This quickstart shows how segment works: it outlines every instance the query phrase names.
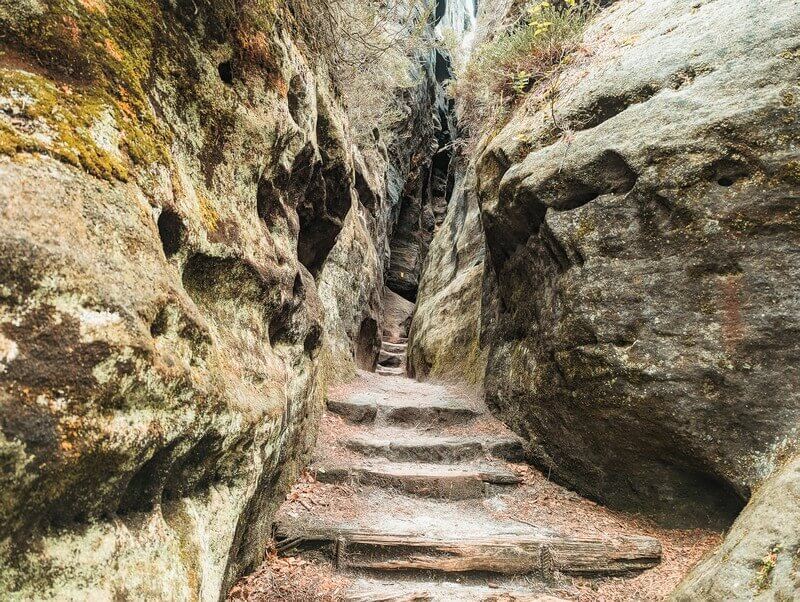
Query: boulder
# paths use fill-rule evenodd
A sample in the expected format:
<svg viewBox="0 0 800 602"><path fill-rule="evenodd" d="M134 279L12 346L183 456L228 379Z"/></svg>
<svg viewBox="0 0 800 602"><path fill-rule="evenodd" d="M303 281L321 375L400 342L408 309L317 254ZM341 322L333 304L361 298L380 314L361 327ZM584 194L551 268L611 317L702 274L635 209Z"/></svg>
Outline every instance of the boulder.
<svg viewBox="0 0 800 602"><path fill-rule="evenodd" d="M760 600L794 600L800 590L800 477L800 457L795 457L779 468L774 475L755 491L749 503L734 523L720 547L700 562L672 594L671 599L676 601L713 600L739 601Z"/></svg>
<svg viewBox="0 0 800 602"><path fill-rule="evenodd" d="M559 78L518 108L476 163L477 186L487 247L483 321L493 324L485 383L488 402L495 411L533 444L538 464L586 496L675 523L728 524L783 455L796 447L800 414L796 369L800 354L800 276L796 256L800 226L800 93L800 13L792 0L767 3L681 0L622 1L603 12Z"/></svg>
<svg viewBox="0 0 800 602"><path fill-rule="evenodd" d="M422 276L417 305L412 322L408 350L408 362L410 373L418 378L454 378L475 384L482 384L485 370L486 350L481 345L481 301L485 251L475 184L474 164L462 165L457 168L456 181L443 225L435 234Z"/></svg>

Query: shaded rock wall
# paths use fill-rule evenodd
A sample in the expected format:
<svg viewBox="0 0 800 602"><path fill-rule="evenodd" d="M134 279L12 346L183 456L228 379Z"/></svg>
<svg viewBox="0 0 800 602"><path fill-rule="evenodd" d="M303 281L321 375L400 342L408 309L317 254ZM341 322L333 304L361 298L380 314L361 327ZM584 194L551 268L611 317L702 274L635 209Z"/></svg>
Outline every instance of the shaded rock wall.
<svg viewBox="0 0 800 602"><path fill-rule="evenodd" d="M453 181L453 175L450 169L451 145L456 135L450 103L442 86L450 74L449 62L436 49L425 56L417 78L422 84L404 94L404 104L408 107L430 107L427 112L405 110L409 117L401 134L396 136L388 151L391 158L403 154L402 160L393 162L406 168L402 187L389 188L389 197L396 219L390 230L389 262L386 271L386 283L391 290L412 302L416 300L422 268L436 228L443 221Z"/></svg>
<svg viewBox="0 0 800 602"><path fill-rule="evenodd" d="M497 413L530 441L538 462L561 481L594 498L677 523L727 524L776 466L780 457L796 447L800 412L795 365L798 358L798 274L792 259L798 246L798 176L797 14L795 3L693 3L676 0L668 2L617 2L588 30L583 50L559 78L553 108L534 93L476 159L474 192L478 195L487 255L481 302L483 341L489 349L485 381L487 400ZM457 356L461 346L446 344L452 333L477 331L475 310L453 316L448 335L435 338L436 324L444 324L443 300L470 274L452 257L465 228L461 226L437 236L426 270L412 333L410 357L417 374L432 373L436 358ZM464 212L455 195L447 220L460 224Z"/></svg>
<svg viewBox="0 0 800 602"><path fill-rule="evenodd" d="M678 1L615 4L587 34L586 45L596 52L561 77L555 108L516 116L488 147L478 164L479 192L491 269L484 288L496 291L496 332L490 353L486 382L488 403L534 443L539 463L586 494L628 508L653 512L674 520L731 520L748 498L752 487L771 471L781 450L796 444L800 404L793 370L798 357L798 273L790 259L798 243L798 140L796 91L798 14L791 2L764 7L734 1L696 6ZM713 32L726 31L724 46Z"/></svg>
<svg viewBox="0 0 800 602"><path fill-rule="evenodd" d="M384 312L384 320L382 332L382 339L391 342L396 342L408 338L412 318L416 305L385 287L383 296Z"/></svg>
<svg viewBox="0 0 800 602"><path fill-rule="evenodd" d="M388 178L403 182L407 169L390 159L366 160L356 151L324 66L304 42L307 27L292 16L299 3L183 1L61 1L0 4L0 386L0 597L30 599L219 599L237 576L262 560L273 508L303 465L313 442L323 395L323 376L355 358L364 366L376 355L383 269L379 251L393 216L377 201Z"/></svg>
<svg viewBox="0 0 800 602"><path fill-rule="evenodd" d="M443 225L436 233L423 270L417 306L413 318L408 350L409 373L418 378L456 378L476 384L483 383L487 351L481 345L481 302L485 252L475 185L474 164L461 165L454 169L457 173L455 185Z"/></svg>

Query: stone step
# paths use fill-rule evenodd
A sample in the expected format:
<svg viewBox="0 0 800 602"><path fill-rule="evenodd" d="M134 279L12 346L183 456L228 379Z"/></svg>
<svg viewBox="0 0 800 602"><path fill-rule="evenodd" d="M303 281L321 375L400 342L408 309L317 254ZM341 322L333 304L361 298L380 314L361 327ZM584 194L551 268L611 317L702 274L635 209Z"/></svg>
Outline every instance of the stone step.
<svg viewBox="0 0 800 602"><path fill-rule="evenodd" d="M512 461L523 461L525 457L523 444L521 439L513 435L493 437L447 437L425 436L408 436L400 440L384 439L372 436L362 435L347 439L344 443L347 448L368 456L381 457L394 461L414 461L434 463L441 462L455 462L477 459L486 456L492 456Z"/></svg>
<svg viewBox="0 0 800 602"><path fill-rule="evenodd" d="M379 355L378 363L380 366L393 367L399 367L403 365L405 358L405 353L392 353L382 350Z"/></svg>
<svg viewBox="0 0 800 602"><path fill-rule="evenodd" d="M382 350L390 353L405 354L407 350L407 343L393 343L384 341L382 344Z"/></svg>
<svg viewBox="0 0 800 602"><path fill-rule="evenodd" d="M376 371L377 374L384 376L405 376L405 369L402 367L385 367L379 365Z"/></svg>
<svg viewBox="0 0 800 602"><path fill-rule="evenodd" d="M328 400L327 406L330 411L339 415L351 422L360 424L377 423L408 425L422 424L429 425L453 425L466 423L481 415L481 412L468 407L443 402L422 404L381 404L353 399L344 401Z"/></svg>
<svg viewBox="0 0 800 602"><path fill-rule="evenodd" d="M373 465L367 464L352 466L342 466L332 465L315 467L318 482L335 484L356 482L361 484L392 488L409 493L426 497L460 500L483 497L488 491L488 485L515 485L522 481L518 474L505 467L408 463L385 463Z"/></svg>
<svg viewBox="0 0 800 602"><path fill-rule="evenodd" d="M453 583L445 581L415 580L396 581L362 578L356 580L344 595L344 602L566 602L561 598L557 598L545 593L535 593L523 591L518 587L495 584L490 585Z"/></svg>
<svg viewBox="0 0 800 602"><path fill-rule="evenodd" d="M479 537L462 537L457 531L440 538L345 525L316 524L312 521L279 520L275 532L279 550L286 550L297 547L328 548L340 568L386 571L432 571L444 573L488 572L509 575L538 575L549 582L557 571L566 574L590 576L620 575L644 570L656 566L661 560L661 544L654 538L643 536L619 536L599 538L550 535L544 536L508 533Z"/></svg>

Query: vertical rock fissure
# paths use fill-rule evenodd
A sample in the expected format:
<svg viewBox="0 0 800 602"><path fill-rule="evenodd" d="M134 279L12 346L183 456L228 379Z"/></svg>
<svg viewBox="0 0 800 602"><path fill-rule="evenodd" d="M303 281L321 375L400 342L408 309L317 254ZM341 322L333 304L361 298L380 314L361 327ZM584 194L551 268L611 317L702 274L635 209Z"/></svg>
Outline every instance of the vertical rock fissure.
<svg viewBox="0 0 800 602"><path fill-rule="evenodd" d="M435 48L430 54L426 68L429 77L430 123L427 148L423 148L423 153L412 157L412 169L403 189L398 215L390 241L390 256L386 273L386 284L390 290L411 302L416 301L421 274L434 233L444 220L455 179L451 165L458 132L453 102L446 90L446 84L453 76L451 61L446 52ZM437 19L437 25L447 13L445 3L440 3L442 17Z"/></svg>

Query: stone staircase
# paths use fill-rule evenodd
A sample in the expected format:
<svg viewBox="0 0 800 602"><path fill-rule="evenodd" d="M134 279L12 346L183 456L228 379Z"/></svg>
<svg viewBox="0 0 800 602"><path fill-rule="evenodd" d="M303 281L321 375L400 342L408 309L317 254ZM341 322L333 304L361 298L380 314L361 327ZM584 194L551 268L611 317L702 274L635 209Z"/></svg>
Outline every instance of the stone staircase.
<svg viewBox="0 0 800 602"><path fill-rule="evenodd" d="M516 512L537 492L523 481L526 468L514 463L526 456L521 440L488 415L484 409L443 387L396 376L390 378L362 372L357 386L330 398L313 466L319 486L331 487L321 505L306 509L285 504L278 513L274 530L278 550L284 554L324 556L353 581L344 599L354 602L493 600L554 600L553 582L560 576L599 576L632 574L657 565L662 551L658 540L640 534L570 533L554 524L532 522ZM404 358L405 343L384 344L384 362ZM403 359L398 366L387 366L382 369L402 369ZM578 497L566 491L565 500Z"/></svg>
<svg viewBox="0 0 800 602"><path fill-rule="evenodd" d="M405 375L406 371L406 362L407 342L407 338L401 338L394 342L382 341L382 346L380 352L376 373L383 376L398 376Z"/></svg>

